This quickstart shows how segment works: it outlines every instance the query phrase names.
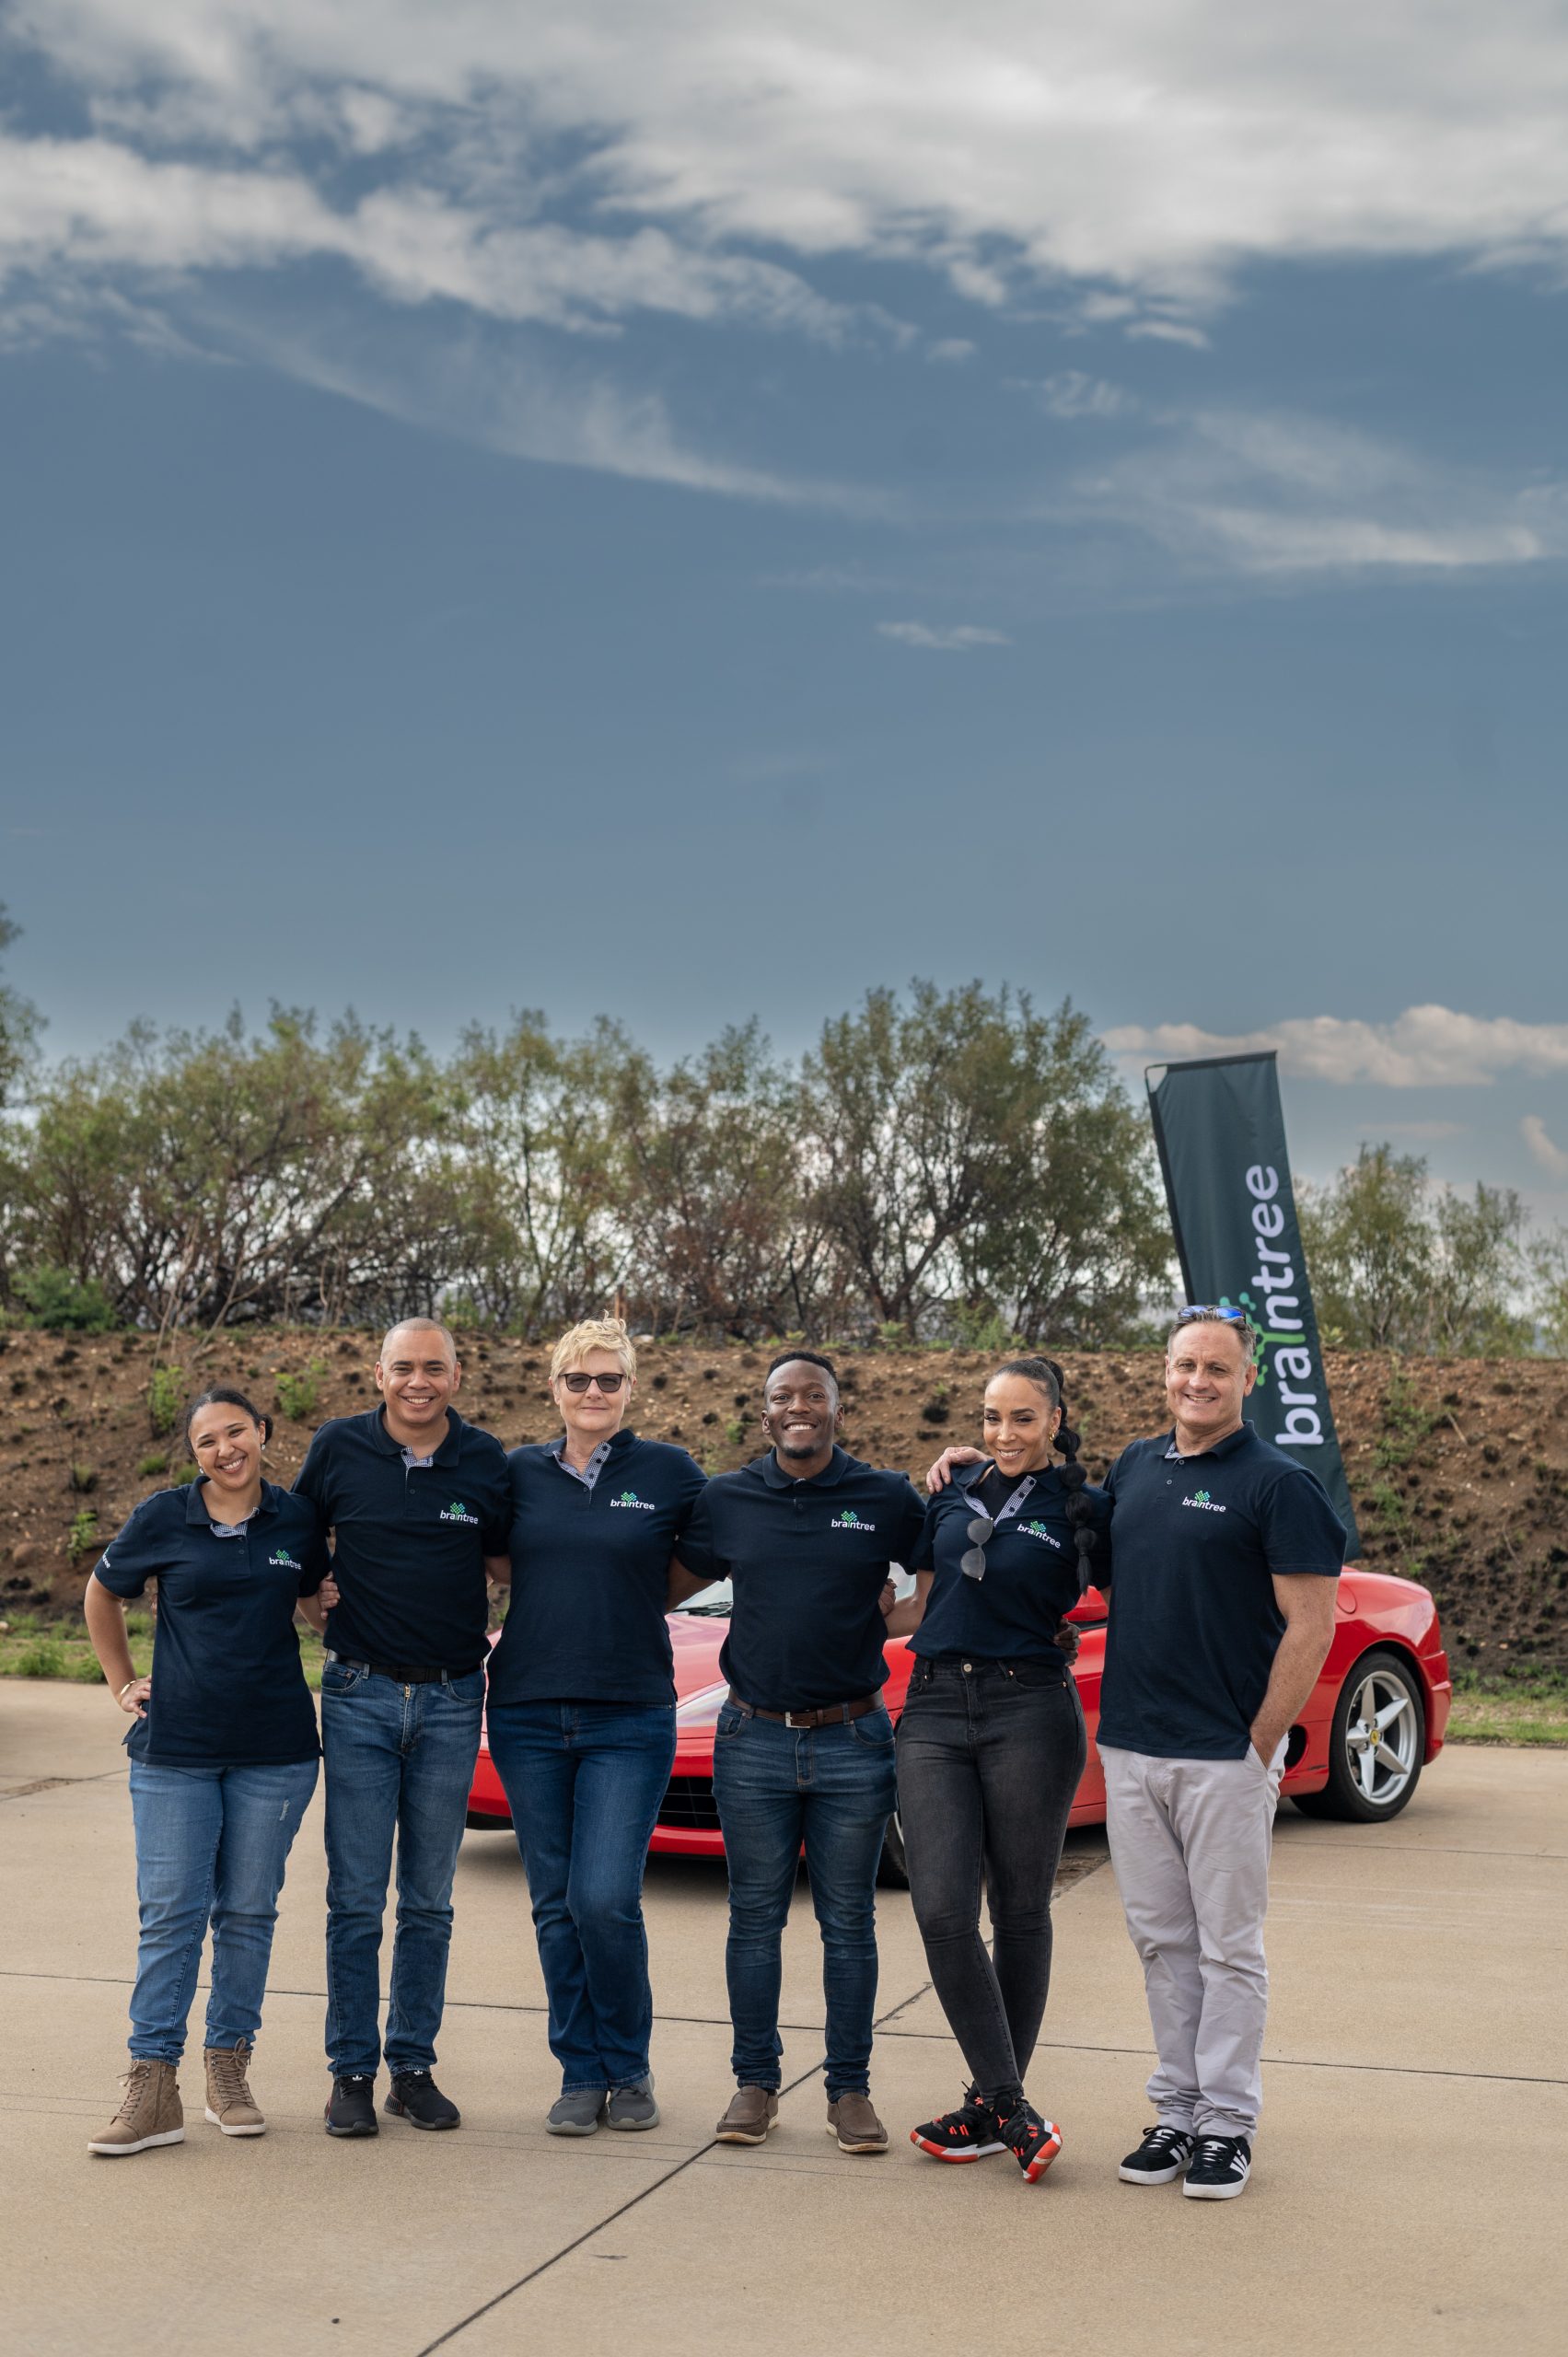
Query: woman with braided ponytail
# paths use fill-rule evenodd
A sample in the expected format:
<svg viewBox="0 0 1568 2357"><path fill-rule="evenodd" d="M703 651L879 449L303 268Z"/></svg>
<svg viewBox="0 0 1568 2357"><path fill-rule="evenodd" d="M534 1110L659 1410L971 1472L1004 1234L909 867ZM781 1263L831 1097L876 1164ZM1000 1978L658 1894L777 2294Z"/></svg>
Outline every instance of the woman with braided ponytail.
<svg viewBox="0 0 1568 2357"><path fill-rule="evenodd" d="M972 2081L959 2107L911 2131L912 2141L935 2158L961 2163L1012 2150L1028 2182L1039 2179L1061 2148L1061 2132L1027 2100L1024 2083L1044 2014L1051 1960L1051 1899L1070 1809L1086 1757L1083 1716L1067 1664L1074 1641L1063 1620L1091 1580L1109 1575L1109 1501L1086 1481L1066 1419L1062 1369L1051 1359L1030 1355L1007 1362L990 1378L983 1399L984 1457L955 1464L951 1483L932 1499L915 1562L916 1594L889 1616L889 1633L911 1635L916 1661L897 1736L900 1811L913 1907L936 1991ZM993 1937L989 1954L979 1926L982 1889L988 1893Z"/></svg>

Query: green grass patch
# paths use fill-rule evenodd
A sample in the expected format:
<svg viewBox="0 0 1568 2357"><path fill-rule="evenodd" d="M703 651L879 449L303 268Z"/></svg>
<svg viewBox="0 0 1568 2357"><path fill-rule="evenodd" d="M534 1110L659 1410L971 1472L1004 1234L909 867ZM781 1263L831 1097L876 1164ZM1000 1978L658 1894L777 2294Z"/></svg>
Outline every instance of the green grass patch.
<svg viewBox="0 0 1568 2357"><path fill-rule="evenodd" d="M6 1634L0 1636L0 1676L101 1684L101 1673L81 1621L52 1620L32 1612L12 1616ZM151 1670L154 1620L150 1611L134 1607L127 1613L127 1630L134 1667L139 1676ZM300 1629L302 1661L309 1689L319 1691L323 1647L312 1630Z"/></svg>
<svg viewBox="0 0 1568 2357"><path fill-rule="evenodd" d="M1568 1747L1568 1676L1553 1672L1504 1678L1463 1671L1456 1673L1454 1701L1446 1737L1451 1743L1541 1747Z"/></svg>

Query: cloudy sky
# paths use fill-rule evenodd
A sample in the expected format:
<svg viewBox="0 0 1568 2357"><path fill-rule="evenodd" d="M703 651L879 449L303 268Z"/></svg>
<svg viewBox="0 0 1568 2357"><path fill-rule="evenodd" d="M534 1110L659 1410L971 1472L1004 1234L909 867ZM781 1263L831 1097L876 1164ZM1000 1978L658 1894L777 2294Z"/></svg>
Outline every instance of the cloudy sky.
<svg viewBox="0 0 1568 2357"><path fill-rule="evenodd" d="M1237 1039L1279 1045L1298 1161L1319 1174L1384 1135L1454 1178L1507 1181L1568 1217L1568 1008L1563 985L1568 41L1556 0L13 0L0 8L1 896L25 929L10 973L48 1012L54 1051L89 1051L135 1014L195 1024L280 997L451 1036L461 1020L540 1004L565 1027L610 1011L667 1053L755 1010L790 1051L874 981L981 975L1086 1006L1135 1074L1144 1061Z"/></svg>

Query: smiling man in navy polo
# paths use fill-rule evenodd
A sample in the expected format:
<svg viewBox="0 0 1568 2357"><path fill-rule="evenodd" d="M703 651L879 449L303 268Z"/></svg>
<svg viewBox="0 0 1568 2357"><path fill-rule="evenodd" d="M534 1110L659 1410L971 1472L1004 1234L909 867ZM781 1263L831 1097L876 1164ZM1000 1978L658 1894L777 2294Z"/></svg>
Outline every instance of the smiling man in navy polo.
<svg viewBox="0 0 1568 2357"><path fill-rule="evenodd" d="M1113 1502L1114 1573L1098 1740L1106 1780L1109 1840L1130 1935L1142 1959L1158 2064L1146 2088L1158 2119L1119 2169L1122 2181L1151 2187L1183 2177L1186 2195L1222 2200L1245 2190L1261 2096L1260 2061L1269 1987L1262 1942L1272 1831L1290 1729L1318 1679L1330 1642L1345 1533L1318 1481L1299 1461L1243 1422L1243 1403L1257 1380L1250 1329L1236 1311L1201 1306L1181 1311L1167 1346L1166 1386L1173 1429L1124 1449L1105 1481Z"/></svg>
<svg viewBox="0 0 1568 2357"><path fill-rule="evenodd" d="M714 1788L725 1840L731 1893L726 1968L738 2092L715 2133L724 2143L761 2144L777 2119L782 2049L778 2026L783 1938L803 1844L824 1952L828 2127L846 2153L884 2153L889 2140L869 2099L869 2070L877 1976L874 1887L886 1826L896 1798L893 1730L880 1693L886 1676L882 1594L891 1565L905 1563L920 1535L923 1510L906 1477L854 1460L834 1440L842 1417L832 1363L807 1352L783 1354L767 1371L763 1426L773 1445L772 1454L708 1483L681 1543L671 1589L687 1594L726 1575L733 1585L730 1631L719 1662L731 1689L715 1727Z"/></svg>
<svg viewBox="0 0 1568 2357"><path fill-rule="evenodd" d="M450 1897L482 1725L489 1578L509 1578L510 1492L505 1454L494 1437L465 1422L449 1403L461 1380L453 1338L439 1323L416 1318L388 1332L375 1373L383 1405L361 1416L331 1420L317 1431L296 1486L316 1503L333 1532L333 1573L340 1597L329 1615L321 1693L328 1866L327 2046L334 2083L324 2118L330 2134L358 2137L377 2132L372 2091L380 2057L378 1954L396 1832L398 1899L385 2052L392 2084L384 2108L423 2129L457 2128L460 2113L433 2082L451 1930Z"/></svg>

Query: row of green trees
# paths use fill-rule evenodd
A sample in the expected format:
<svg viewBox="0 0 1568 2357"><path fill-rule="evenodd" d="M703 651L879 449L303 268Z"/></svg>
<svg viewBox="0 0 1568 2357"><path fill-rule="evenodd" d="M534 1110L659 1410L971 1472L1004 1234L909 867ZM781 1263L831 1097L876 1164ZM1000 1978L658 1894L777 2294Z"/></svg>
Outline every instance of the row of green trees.
<svg viewBox="0 0 1568 2357"><path fill-rule="evenodd" d="M155 1033L140 1025L100 1057L33 1069L0 1137L0 1295L8 1310L53 1323L131 1323L165 1331L255 1319L373 1323L410 1307L439 1306L534 1337L621 1294L635 1324L660 1332L935 1338L1015 1332L1094 1345L1125 1337L1168 1262L1169 1237L1146 1131L1085 1016L1068 1004L1043 1015L1024 995L914 983L905 996L877 989L795 1066L776 1059L756 1024L726 1030L703 1052L662 1068L615 1023L564 1039L532 1012L499 1030L471 1028L448 1056L346 1019L322 1032L308 1014L279 1009L255 1036L236 1017L218 1034Z"/></svg>
<svg viewBox="0 0 1568 2357"><path fill-rule="evenodd" d="M906 994L874 989L795 1065L775 1058L756 1023L726 1030L702 1052L662 1068L611 1021L563 1039L535 1012L499 1030L472 1027L447 1056L347 1018L324 1030L308 1013L279 1008L255 1035L236 1016L215 1035L134 1028L99 1057L41 1063L36 1009L0 983L0 1313L48 1325L211 1328L251 1320L373 1324L411 1308L436 1308L535 1337L621 1295L635 1325L658 1333L1050 1342L1092 1347L1146 1339L1178 1280L1148 1128L1085 1016L1069 1003L1042 1014L1026 994L914 982ZM1480 1186L1471 1199L1431 1189L1423 1163L1378 1146L1303 1205L1309 1268L1326 1337L1353 1347L1468 1353L1568 1348L1568 1252L1527 1238L1516 1197ZM0 954L13 935L0 910Z"/></svg>
<svg viewBox="0 0 1568 2357"><path fill-rule="evenodd" d="M1357 1161L1327 1188L1304 1190L1301 1214L1307 1267L1324 1339L1355 1348L1454 1356L1513 1355L1536 1351L1568 1356L1568 1233L1531 1234L1516 1191L1478 1184L1471 1195L1432 1186L1424 1157L1398 1155L1386 1144L1362 1146Z"/></svg>

